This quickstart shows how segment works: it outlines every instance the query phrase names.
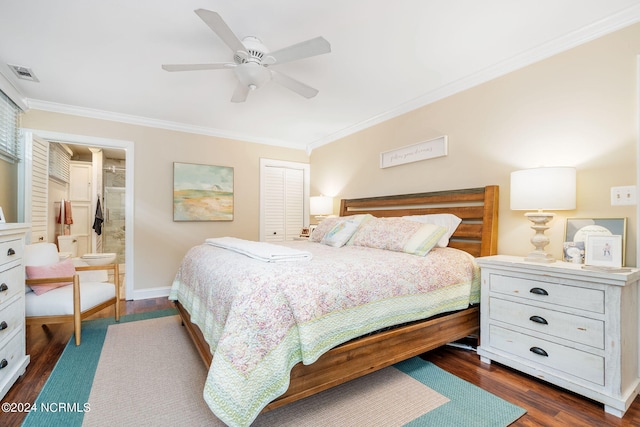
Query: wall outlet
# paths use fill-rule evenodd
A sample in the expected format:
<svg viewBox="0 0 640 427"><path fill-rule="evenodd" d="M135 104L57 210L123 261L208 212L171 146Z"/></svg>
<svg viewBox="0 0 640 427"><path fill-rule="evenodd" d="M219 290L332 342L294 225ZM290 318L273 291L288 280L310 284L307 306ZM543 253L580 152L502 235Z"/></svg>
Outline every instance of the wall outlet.
<svg viewBox="0 0 640 427"><path fill-rule="evenodd" d="M611 206L628 206L637 204L637 190L635 185L631 186L611 187Z"/></svg>

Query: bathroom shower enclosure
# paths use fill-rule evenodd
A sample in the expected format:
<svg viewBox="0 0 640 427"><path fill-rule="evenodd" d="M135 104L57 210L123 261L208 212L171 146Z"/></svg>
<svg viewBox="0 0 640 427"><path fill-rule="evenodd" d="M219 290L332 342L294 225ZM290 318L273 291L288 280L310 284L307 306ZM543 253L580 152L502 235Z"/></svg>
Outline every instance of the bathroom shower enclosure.
<svg viewBox="0 0 640 427"><path fill-rule="evenodd" d="M125 169L123 165L116 166L113 160L107 158L103 172L103 177L104 187L102 213L104 222L102 224L102 248L103 252L112 252L118 254L116 259L118 263L124 263L125 245L125 218L125 209L126 197L125 186L126 180Z"/></svg>

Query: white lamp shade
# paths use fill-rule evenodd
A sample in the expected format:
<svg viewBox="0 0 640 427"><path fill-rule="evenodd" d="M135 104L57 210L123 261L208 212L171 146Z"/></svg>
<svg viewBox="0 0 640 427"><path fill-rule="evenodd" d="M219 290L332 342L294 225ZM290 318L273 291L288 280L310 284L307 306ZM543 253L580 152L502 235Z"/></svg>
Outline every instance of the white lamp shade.
<svg viewBox="0 0 640 427"><path fill-rule="evenodd" d="M576 169L571 167L546 167L516 171L511 173L510 205L512 210L572 210L576 208Z"/></svg>
<svg viewBox="0 0 640 427"><path fill-rule="evenodd" d="M329 215L333 214L333 198L326 196L315 196L310 198L310 215Z"/></svg>

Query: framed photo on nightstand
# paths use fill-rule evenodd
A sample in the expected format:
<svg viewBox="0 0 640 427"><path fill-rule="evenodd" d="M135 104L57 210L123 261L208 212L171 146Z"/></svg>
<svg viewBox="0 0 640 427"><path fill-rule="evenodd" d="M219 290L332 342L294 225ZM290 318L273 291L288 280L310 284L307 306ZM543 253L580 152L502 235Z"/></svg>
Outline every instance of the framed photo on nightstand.
<svg viewBox="0 0 640 427"><path fill-rule="evenodd" d="M622 235L590 235L586 237L585 248L585 265L619 268L622 267Z"/></svg>
<svg viewBox="0 0 640 427"><path fill-rule="evenodd" d="M594 236L606 237L617 236L621 238L620 250L621 256L621 265L625 266L625 254L627 218L567 218L565 228L564 251L564 260L570 262L577 262L577 259L572 258L573 256L577 257L577 250L572 247L582 245L583 253L583 262L588 265L587 258L587 238ZM592 256L597 255L592 248ZM591 261L600 262L592 258ZM604 260L599 261L604 263Z"/></svg>

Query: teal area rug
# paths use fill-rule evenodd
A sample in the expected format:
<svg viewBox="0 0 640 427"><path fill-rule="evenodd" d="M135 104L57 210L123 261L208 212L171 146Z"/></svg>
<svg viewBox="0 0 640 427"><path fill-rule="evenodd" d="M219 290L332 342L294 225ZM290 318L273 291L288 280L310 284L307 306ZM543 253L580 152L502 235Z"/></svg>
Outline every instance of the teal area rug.
<svg viewBox="0 0 640 427"><path fill-rule="evenodd" d="M465 426L498 427L507 426L523 415L526 411L450 374L431 363L416 357L346 384L261 415L255 424L267 426L299 425L300 420L306 419L307 425L331 425L329 413L334 413L334 425L347 426L360 426L368 414L373 412L371 406L394 405L387 409L389 420L375 419L366 423L370 427L375 425L438 426ZM111 352L102 349L109 325L115 324L113 319L102 319L83 323L83 343L78 348L70 341L36 401L35 407L54 404L53 410L30 412L22 426L81 426L83 422L98 417L99 425L161 425L184 425L188 414L173 410L170 414L179 418L170 420L155 408L144 407L145 413L136 402L135 391L128 391L126 386L139 387L134 374L128 374L127 380L113 380L124 394L125 400L119 402L108 387L100 405L92 401L91 414L84 415L90 399L96 400L97 396L92 393L92 383L101 376L96 374L100 356ZM440 402L425 410L417 411L418 403L411 403L409 398L425 397L427 393L441 395ZM124 316L121 323L175 315L176 310L164 310L144 314ZM402 390L390 390L392 380L397 374L418 385L418 390L405 382ZM157 333L166 346L169 322L163 328L156 327L143 335L144 339ZM114 411L131 414L128 402L139 414L136 422L128 421L113 416ZM136 357L129 356L125 361L117 362L116 366L135 364ZM190 386L186 390L195 394L187 399L199 399L202 393ZM205 422L195 422L196 425L221 425L218 420ZM382 390L378 397L381 401L374 402L371 390ZM183 345L173 347L192 350L186 337ZM114 345L109 333L110 349L123 349ZM159 383L168 385L169 381L158 375ZM212 416L205 405L205 419ZM372 380L382 373L382 380ZM123 341L126 349L129 342L128 338ZM177 339L182 337L182 331L178 331ZM358 381L366 381L363 386L358 385ZM156 378L156 374L148 374L150 378ZM108 411L100 413L100 406ZM359 404L364 414L356 409ZM179 321L173 321L179 330Z"/></svg>
<svg viewBox="0 0 640 427"><path fill-rule="evenodd" d="M407 424L408 427L435 426L496 427L509 425L526 413L525 409L512 404L486 391L443 370L431 363L416 357L394 365L398 369L414 378L439 393L449 398L450 402L436 408Z"/></svg>
<svg viewBox="0 0 640 427"><path fill-rule="evenodd" d="M33 427L64 427L81 426L92 383L102 349L108 326L116 323L113 317L82 322L82 342L80 346L76 346L72 336L35 402L34 407L43 409L29 412L22 425ZM121 316L120 323L130 322L179 314L176 309L168 309L143 313Z"/></svg>

